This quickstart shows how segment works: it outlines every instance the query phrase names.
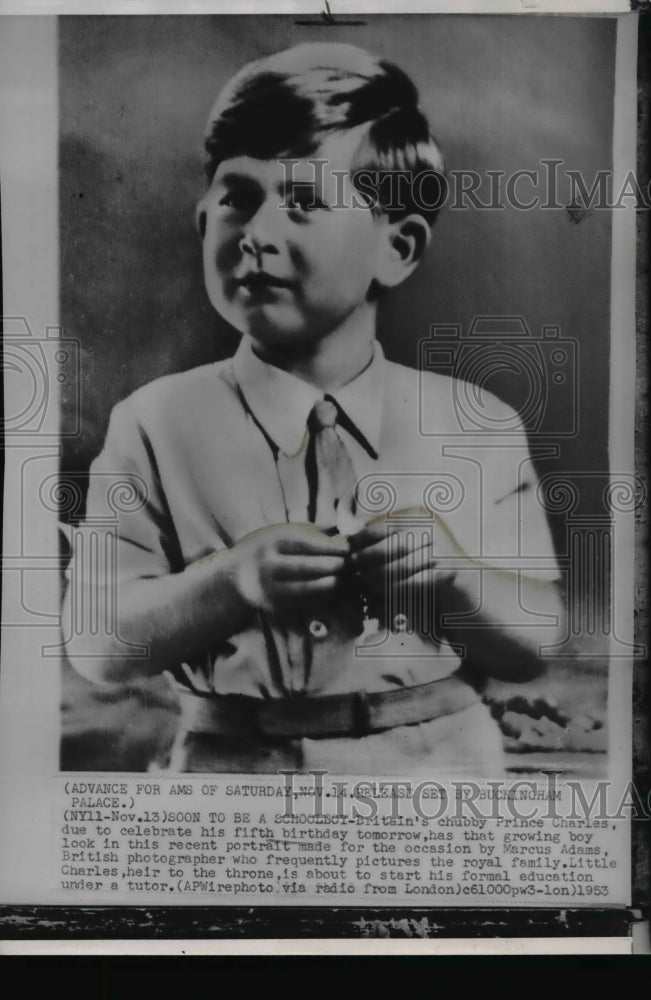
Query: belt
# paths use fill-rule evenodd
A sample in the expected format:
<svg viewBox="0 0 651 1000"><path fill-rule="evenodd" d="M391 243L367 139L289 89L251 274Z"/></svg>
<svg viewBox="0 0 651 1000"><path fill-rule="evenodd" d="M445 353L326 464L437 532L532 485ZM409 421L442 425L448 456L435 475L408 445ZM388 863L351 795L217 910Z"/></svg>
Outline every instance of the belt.
<svg viewBox="0 0 651 1000"><path fill-rule="evenodd" d="M187 690L179 691L185 731L230 736L249 734L280 738L321 738L337 736L361 736L399 726L419 723L455 713L479 701L481 697L458 670L451 676L421 685L371 693L357 691L353 693L311 697L303 694L281 699L262 699L241 695L203 695Z"/></svg>

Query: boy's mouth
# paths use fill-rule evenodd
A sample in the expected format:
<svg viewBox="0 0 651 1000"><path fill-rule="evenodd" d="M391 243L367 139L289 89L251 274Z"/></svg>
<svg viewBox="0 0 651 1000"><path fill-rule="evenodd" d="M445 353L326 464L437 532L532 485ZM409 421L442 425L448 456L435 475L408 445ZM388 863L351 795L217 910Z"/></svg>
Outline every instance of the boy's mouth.
<svg viewBox="0 0 651 1000"><path fill-rule="evenodd" d="M292 283L288 280L275 276L263 271L251 271L236 280L239 287L242 287L252 292L276 288L288 288Z"/></svg>

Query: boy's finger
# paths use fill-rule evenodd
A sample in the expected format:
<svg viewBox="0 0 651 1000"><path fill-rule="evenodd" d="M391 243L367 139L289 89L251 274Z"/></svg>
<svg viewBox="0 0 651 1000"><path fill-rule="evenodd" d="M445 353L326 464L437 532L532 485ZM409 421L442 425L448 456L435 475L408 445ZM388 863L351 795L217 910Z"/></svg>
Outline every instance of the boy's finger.
<svg viewBox="0 0 651 1000"><path fill-rule="evenodd" d="M313 597L320 596L333 591L339 586L339 580L337 576L332 575L318 579L296 582L287 582L283 587L283 591L287 598L298 601Z"/></svg>
<svg viewBox="0 0 651 1000"><path fill-rule="evenodd" d="M432 539L428 537L424 538L415 547L414 540L404 535L393 535L389 538L384 538L362 550L351 555L351 563L355 569L363 570L394 561L407 555L411 552L426 551L432 553Z"/></svg>
<svg viewBox="0 0 651 1000"><path fill-rule="evenodd" d="M394 518L397 511L393 513L391 520L387 520L387 515L379 515L370 520L357 532L349 536L352 551L356 551L373 543L388 534L394 534L401 531L401 526ZM400 513L403 517L410 516L434 525L436 517L429 509L419 507L401 509Z"/></svg>
<svg viewBox="0 0 651 1000"><path fill-rule="evenodd" d="M361 550L387 537L391 530L384 521L382 522L372 522L364 527L359 531L349 536L348 539L351 551L356 552Z"/></svg>
<svg viewBox="0 0 651 1000"><path fill-rule="evenodd" d="M420 549L412 552L387 566L387 581L393 587L398 587L407 582L412 581L415 576L422 575L424 580L427 576L427 572L435 569L436 563L431 549Z"/></svg>
<svg viewBox="0 0 651 1000"><path fill-rule="evenodd" d="M358 569L360 579L364 582L371 579L378 580L384 580L386 585L397 586L418 574L433 570L436 566L436 562L432 548L423 548L412 551L396 560L382 563L372 563Z"/></svg>
<svg viewBox="0 0 651 1000"><path fill-rule="evenodd" d="M312 531L306 530L293 536L279 539L277 545L278 553L290 555L338 556L343 557L349 553L349 546L347 540L342 535L329 536L316 529Z"/></svg>
<svg viewBox="0 0 651 1000"><path fill-rule="evenodd" d="M277 579L287 581L305 581L339 574L344 570L345 560L342 556L323 555L319 556L286 555L279 561L277 569Z"/></svg>

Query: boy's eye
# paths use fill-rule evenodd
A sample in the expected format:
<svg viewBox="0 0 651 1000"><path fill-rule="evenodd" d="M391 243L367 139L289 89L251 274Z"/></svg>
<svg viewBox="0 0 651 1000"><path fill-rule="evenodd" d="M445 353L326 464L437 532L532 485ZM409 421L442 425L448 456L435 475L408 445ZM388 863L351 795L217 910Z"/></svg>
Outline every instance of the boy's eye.
<svg viewBox="0 0 651 1000"><path fill-rule="evenodd" d="M219 198L219 205L231 208L237 211L245 211L255 207L255 198L252 193L243 191L228 191Z"/></svg>
<svg viewBox="0 0 651 1000"><path fill-rule="evenodd" d="M304 212L308 212L328 207L317 195L314 187L306 185L305 187L295 187L286 195L286 206L291 210L296 210Z"/></svg>

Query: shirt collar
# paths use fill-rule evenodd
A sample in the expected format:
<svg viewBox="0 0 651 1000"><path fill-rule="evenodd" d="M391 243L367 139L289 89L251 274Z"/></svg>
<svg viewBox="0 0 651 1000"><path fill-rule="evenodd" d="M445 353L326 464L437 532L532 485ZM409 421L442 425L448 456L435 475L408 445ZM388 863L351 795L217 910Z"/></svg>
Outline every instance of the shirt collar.
<svg viewBox="0 0 651 1000"><path fill-rule="evenodd" d="M294 455L302 448L307 428L307 419L315 403L325 396L321 390L296 376L263 361L254 353L250 339L244 336L233 359L233 370L240 389L255 418L275 444L287 455ZM330 394L375 450L379 451L385 368L385 359L381 346L375 341L373 357L369 365L350 382Z"/></svg>

